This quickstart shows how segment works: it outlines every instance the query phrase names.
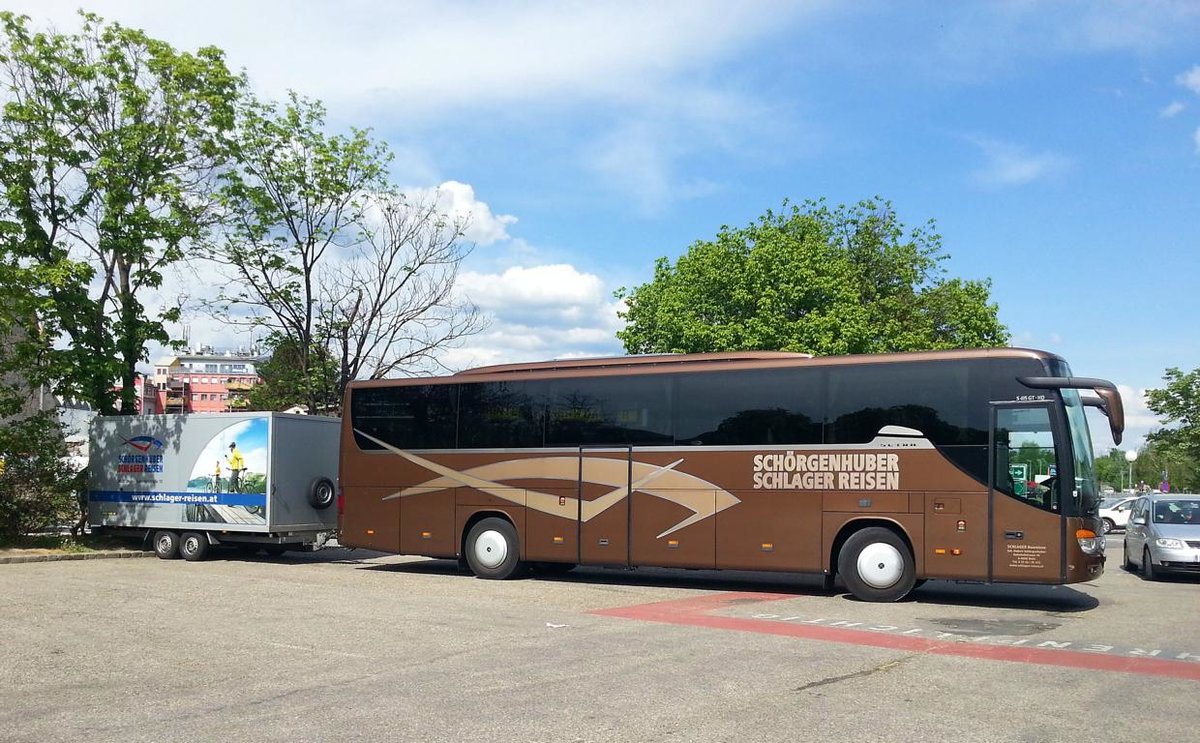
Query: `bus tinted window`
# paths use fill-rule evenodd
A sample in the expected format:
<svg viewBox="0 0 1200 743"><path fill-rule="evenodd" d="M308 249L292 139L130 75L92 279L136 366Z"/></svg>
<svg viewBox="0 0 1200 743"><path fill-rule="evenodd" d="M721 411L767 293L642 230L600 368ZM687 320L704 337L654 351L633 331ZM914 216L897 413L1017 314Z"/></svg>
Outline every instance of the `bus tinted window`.
<svg viewBox="0 0 1200 743"><path fill-rule="evenodd" d="M491 382L461 385L460 404L459 448L521 448L540 447L544 445L544 403L542 391L546 383L524 382Z"/></svg>
<svg viewBox="0 0 1200 743"><path fill-rule="evenodd" d="M964 362L943 362L876 364L844 367L830 371L828 423L825 430L825 442L833 444L868 443L885 425L897 425L917 429L937 445L986 444L986 408L982 408L971 415L969 409L969 365Z"/></svg>
<svg viewBox="0 0 1200 743"><path fill-rule="evenodd" d="M408 449L453 448L456 442L457 384L441 385L417 385L354 389L351 400L351 423L355 431L355 440L360 449L378 449L384 448L362 434L372 437L397 448Z"/></svg>
<svg viewBox="0 0 1200 743"><path fill-rule="evenodd" d="M819 444L822 438L821 370L780 369L733 372L714 372L676 375L676 441L681 444L728 445Z"/></svg>
<svg viewBox="0 0 1200 743"><path fill-rule="evenodd" d="M667 445L672 444L670 378L666 375L643 375L552 381L549 386L548 415L548 446L600 445Z"/></svg>

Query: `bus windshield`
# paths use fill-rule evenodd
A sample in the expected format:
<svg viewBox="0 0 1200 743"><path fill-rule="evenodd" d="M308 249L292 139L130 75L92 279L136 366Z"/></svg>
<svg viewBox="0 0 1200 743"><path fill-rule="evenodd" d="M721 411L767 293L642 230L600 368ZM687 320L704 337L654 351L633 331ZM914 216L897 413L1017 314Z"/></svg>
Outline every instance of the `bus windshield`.
<svg viewBox="0 0 1200 743"><path fill-rule="evenodd" d="M1083 405L1078 391L1073 389L1063 389L1062 393L1070 436L1075 483L1074 487L1078 491L1082 513L1091 515L1097 512L1099 502L1095 480L1095 468L1090 434Z"/></svg>

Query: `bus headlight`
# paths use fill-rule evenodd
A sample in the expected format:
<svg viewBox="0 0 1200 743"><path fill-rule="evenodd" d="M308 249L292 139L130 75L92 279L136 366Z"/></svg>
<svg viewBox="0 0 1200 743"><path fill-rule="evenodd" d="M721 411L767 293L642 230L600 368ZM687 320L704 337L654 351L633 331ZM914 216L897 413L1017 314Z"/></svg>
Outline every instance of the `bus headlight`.
<svg viewBox="0 0 1200 743"><path fill-rule="evenodd" d="M1098 555L1104 552L1106 541L1105 537L1087 529L1079 529L1076 533L1076 537L1082 551L1088 555Z"/></svg>
<svg viewBox="0 0 1200 743"><path fill-rule="evenodd" d="M1155 544L1160 547L1166 549L1183 549L1184 547L1182 540L1167 538L1159 538L1155 540Z"/></svg>

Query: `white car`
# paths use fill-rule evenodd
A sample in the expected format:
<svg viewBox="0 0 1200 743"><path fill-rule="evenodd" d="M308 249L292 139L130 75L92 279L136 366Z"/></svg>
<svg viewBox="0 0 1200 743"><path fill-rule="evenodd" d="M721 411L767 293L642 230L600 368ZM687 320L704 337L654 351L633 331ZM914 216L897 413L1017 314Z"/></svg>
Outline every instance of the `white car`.
<svg viewBox="0 0 1200 743"><path fill-rule="evenodd" d="M1132 508L1137 499L1135 496L1118 497L1106 498L1101 502L1098 513L1102 520L1102 530L1104 534L1116 529L1126 530Z"/></svg>

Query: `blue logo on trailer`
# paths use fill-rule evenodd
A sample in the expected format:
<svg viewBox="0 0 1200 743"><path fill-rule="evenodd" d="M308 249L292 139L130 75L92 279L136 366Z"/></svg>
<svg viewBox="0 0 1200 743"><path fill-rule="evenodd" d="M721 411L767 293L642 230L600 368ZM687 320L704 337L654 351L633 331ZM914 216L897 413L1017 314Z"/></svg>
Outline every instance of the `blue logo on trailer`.
<svg viewBox="0 0 1200 743"><path fill-rule="evenodd" d="M144 435L125 440L125 444L143 453L147 452L152 448L156 451L161 451L164 447L164 443L160 440L151 436Z"/></svg>

